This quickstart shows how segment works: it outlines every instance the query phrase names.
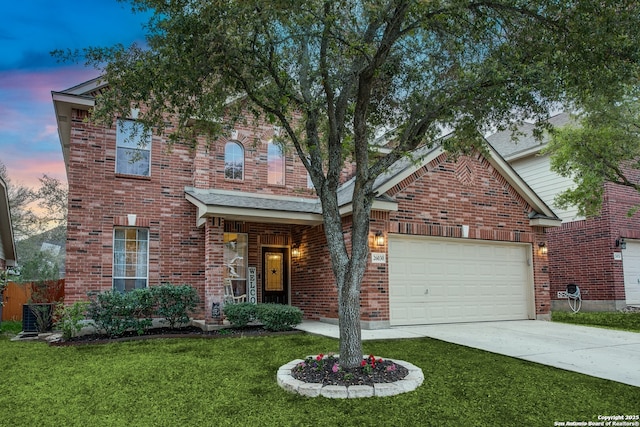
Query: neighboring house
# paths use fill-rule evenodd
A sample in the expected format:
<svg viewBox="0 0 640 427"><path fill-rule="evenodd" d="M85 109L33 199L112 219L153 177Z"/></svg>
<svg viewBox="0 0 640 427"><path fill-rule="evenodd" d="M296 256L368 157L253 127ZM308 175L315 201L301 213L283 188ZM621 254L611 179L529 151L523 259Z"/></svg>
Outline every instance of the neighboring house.
<svg viewBox="0 0 640 427"><path fill-rule="evenodd" d="M2 178L0 178L0 271L5 271L8 267L12 267L16 265L16 258L15 242L11 220L10 211L7 188L6 184Z"/></svg>
<svg viewBox="0 0 640 427"><path fill-rule="evenodd" d="M640 305L640 214L627 215L630 208L640 202L640 197L635 190L612 184L606 184L601 215L593 218L579 217L577 208L561 209L554 205L555 196L573 185L573 181L550 170L550 155L539 153L548 141L548 134L539 141L532 136L533 124L524 124L519 130L522 135L518 137L517 143L512 142L510 131L499 132L487 138L490 143L529 185L563 221L562 226L547 230L548 250L553 309L568 309L568 305L562 293L566 291L568 284L577 284L581 290L583 310L616 310L631 305ZM570 114L562 113L548 119L553 126L562 127L571 122Z"/></svg>
<svg viewBox="0 0 640 427"><path fill-rule="evenodd" d="M162 136L137 134L137 141L126 139L127 129L137 126L133 109L130 117L117 118L112 128L99 127L87 120L96 95L103 87L98 79L52 94L69 184L66 284L66 302L85 299L87 291L126 290L166 283L194 285L204 302L199 316L209 323L215 305L224 301L224 281L231 282L236 295L247 295L249 302L277 302L302 308L305 318L335 322L338 317L337 296L322 224L321 207L300 160L272 143L278 129L269 124L237 125L227 138L221 138L207 149L202 143L194 150L176 143L169 152ZM370 260L361 288L362 328L381 328L395 325L549 318L550 304L547 256L538 248L545 240L545 227L560 225L560 220L495 151L461 158L456 163L450 162L440 146L422 150L420 162L400 161L375 182L376 197L371 215ZM349 244L353 182L346 167L345 180L339 191L345 238Z"/></svg>

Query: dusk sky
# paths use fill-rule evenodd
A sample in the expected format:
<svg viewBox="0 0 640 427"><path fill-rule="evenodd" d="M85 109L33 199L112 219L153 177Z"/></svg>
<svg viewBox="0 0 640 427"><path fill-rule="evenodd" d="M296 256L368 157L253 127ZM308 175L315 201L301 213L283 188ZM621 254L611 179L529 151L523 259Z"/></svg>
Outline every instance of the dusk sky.
<svg viewBox="0 0 640 427"><path fill-rule="evenodd" d="M129 3L112 0L94 0L77 3L62 3L49 0L26 0L3 4L2 23L0 27L0 48L3 54L0 60L0 159L7 167L9 177L13 183L34 187L38 186L38 179L44 173L66 181L66 177L53 108L51 92L64 90L98 76L98 70L86 67L82 64L59 63L49 52L56 49L75 49L110 46L119 43L128 46L135 42L144 43L144 27L148 17L139 13L133 13Z"/></svg>

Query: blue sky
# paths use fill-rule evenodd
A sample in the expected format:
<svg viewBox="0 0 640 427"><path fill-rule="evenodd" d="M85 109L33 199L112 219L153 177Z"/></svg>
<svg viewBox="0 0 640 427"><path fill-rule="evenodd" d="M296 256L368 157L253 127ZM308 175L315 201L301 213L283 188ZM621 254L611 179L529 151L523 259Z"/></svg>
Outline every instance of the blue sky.
<svg viewBox="0 0 640 427"><path fill-rule="evenodd" d="M63 3L46 0L25 0L20 2L7 2L3 4L2 23L0 27L0 139L0 160L7 166L9 178L15 183L35 187L43 173L66 180L51 96L51 92L67 89L97 76L99 72L82 64L60 63L49 54L56 49L79 49L92 46L98 47L109 46L119 43L128 46L135 42L144 43L144 25L147 21L147 16L132 12L130 3L113 0L93 0L89 2Z"/></svg>

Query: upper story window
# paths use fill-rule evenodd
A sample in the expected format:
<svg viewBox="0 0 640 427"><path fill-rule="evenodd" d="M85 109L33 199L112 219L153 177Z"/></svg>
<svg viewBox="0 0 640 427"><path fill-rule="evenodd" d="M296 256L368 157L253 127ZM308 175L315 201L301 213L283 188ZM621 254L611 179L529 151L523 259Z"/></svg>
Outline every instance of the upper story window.
<svg viewBox="0 0 640 427"><path fill-rule="evenodd" d="M225 146L225 179L239 180L243 180L244 164L244 150L241 144L234 142L227 142Z"/></svg>
<svg viewBox="0 0 640 427"><path fill-rule="evenodd" d="M148 287L148 254L149 230L141 228L115 228L114 233L113 260L113 288L121 292L128 291L135 289L144 288Z"/></svg>
<svg viewBox="0 0 640 427"><path fill-rule="evenodd" d="M116 173L122 174L144 176L150 176L151 132L145 131L141 123L131 120L117 119L116 149Z"/></svg>
<svg viewBox="0 0 640 427"><path fill-rule="evenodd" d="M267 160L268 172L268 185L285 185L285 158L281 145L272 141L269 141L268 146Z"/></svg>

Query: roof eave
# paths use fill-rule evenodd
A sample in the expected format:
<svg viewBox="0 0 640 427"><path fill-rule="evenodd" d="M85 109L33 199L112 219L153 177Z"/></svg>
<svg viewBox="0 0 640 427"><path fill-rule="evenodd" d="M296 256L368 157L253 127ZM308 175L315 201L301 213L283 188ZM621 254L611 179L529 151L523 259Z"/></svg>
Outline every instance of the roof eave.
<svg viewBox="0 0 640 427"><path fill-rule="evenodd" d="M65 166L68 172L71 126L71 115L72 109L89 110L95 106L95 99L87 96L71 94L64 92L59 92L51 91L59 137L63 155Z"/></svg>
<svg viewBox="0 0 640 427"><path fill-rule="evenodd" d="M505 159L487 142L487 146L490 154L487 159L492 166L499 171L504 178L520 195L530 206L533 210L555 221L555 219L561 221L551 209L529 186L515 171Z"/></svg>
<svg viewBox="0 0 640 427"><path fill-rule="evenodd" d="M187 193L184 197L197 207L197 226L200 227L206 222L207 218L214 217L220 217L228 220L267 223L291 224L302 225L317 225L323 223L322 214L303 212L296 212L276 210L247 208L243 207L222 206L207 204L195 197Z"/></svg>
<svg viewBox="0 0 640 427"><path fill-rule="evenodd" d="M562 220L561 219L553 218L534 218L529 221L530 226L544 227L546 228L553 227L557 227L561 226L562 222Z"/></svg>

